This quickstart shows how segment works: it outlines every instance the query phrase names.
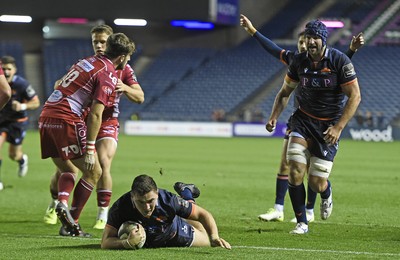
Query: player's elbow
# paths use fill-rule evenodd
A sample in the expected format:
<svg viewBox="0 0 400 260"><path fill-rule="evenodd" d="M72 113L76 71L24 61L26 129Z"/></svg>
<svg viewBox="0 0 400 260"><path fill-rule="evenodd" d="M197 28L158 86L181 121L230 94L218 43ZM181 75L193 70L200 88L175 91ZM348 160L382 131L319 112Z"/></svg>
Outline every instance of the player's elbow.
<svg viewBox="0 0 400 260"><path fill-rule="evenodd" d="M35 109L39 107L41 103L40 102L39 97L38 99L37 95L31 103L30 107L32 107L29 109Z"/></svg>
<svg viewBox="0 0 400 260"><path fill-rule="evenodd" d="M11 98L12 95L11 90L10 88L6 88L1 90L0 99L0 109L1 109L8 103Z"/></svg>
<svg viewBox="0 0 400 260"><path fill-rule="evenodd" d="M143 104L145 100L144 96L140 96L136 101L137 104Z"/></svg>
<svg viewBox="0 0 400 260"><path fill-rule="evenodd" d="M101 245L101 249L109 249L106 244L106 242L105 244L102 240Z"/></svg>
<svg viewBox="0 0 400 260"><path fill-rule="evenodd" d="M7 99L8 102L11 98L12 96L12 93L11 88L6 88L5 93L4 91L5 99Z"/></svg>
<svg viewBox="0 0 400 260"><path fill-rule="evenodd" d="M8 100L6 101L8 102L12 96L12 92L10 87L8 85L2 88L1 89L1 95L4 100Z"/></svg>
<svg viewBox="0 0 400 260"><path fill-rule="evenodd" d="M101 245L100 243L101 249L110 249L111 247L109 246L108 239L103 237L101 241Z"/></svg>
<svg viewBox="0 0 400 260"><path fill-rule="evenodd" d="M144 91L143 91L140 87L136 98L138 100L136 101L139 105L140 104L144 103L145 99Z"/></svg>
<svg viewBox="0 0 400 260"><path fill-rule="evenodd" d="M358 106L361 102L361 95L362 94L358 93L352 97L354 104L356 104Z"/></svg>

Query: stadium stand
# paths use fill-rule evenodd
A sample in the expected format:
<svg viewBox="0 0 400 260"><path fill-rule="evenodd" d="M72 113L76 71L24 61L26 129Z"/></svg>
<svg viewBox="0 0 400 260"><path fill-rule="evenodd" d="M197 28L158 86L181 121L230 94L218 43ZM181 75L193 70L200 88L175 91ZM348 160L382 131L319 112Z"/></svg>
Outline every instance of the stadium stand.
<svg viewBox="0 0 400 260"><path fill-rule="evenodd" d="M268 35L272 39L277 39L281 38L290 37L293 30L298 24L298 21L301 20L304 15L304 12L298 12L298 10L310 10L320 2L316 0L311 0L309 1L292 1L283 8L270 20L263 26L258 30L263 34Z"/></svg>
<svg viewBox="0 0 400 260"><path fill-rule="evenodd" d="M351 40L351 36L355 34L360 32L364 32L384 11L386 9L392 4L393 0L375 1L353 1L355 0L347 1L341 0L340 3L350 3L347 9L340 6L336 6L329 10L340 10L338 15L336 16L332 13L328 12L323 15L326 17L347 17L351 20L352 26L351 34L341 39L340 44L345 45Z"/></svg>
<svg viewBox="0 0 400 260"><path fill-rule="evenodd" d="M48 96L52 93L55 81L61 78L65 74L72 64L73 64L80 58L92 55L93 51L90 40L76 39L59 39L55 40L48 40L44 42L43 51L45 86L45 95Z"/></svg>
<svg viewBox="0 0 400 260"><path fill-rule="evenodd" d="M397 15L392 18L386 25L377 35L372 41L371 44L374 45L399 45L400 43L400 15Z"/></svg>
<svg viewBox="0 0 400 260"><path fill-rule="evenodd" d="M120 101L121 119L128 119L133 114L139 113L146 109L159 99L164 97L166 93L176 88L178 83L189 76L211 57L215 55L216 51L212 49L190 48L171 48L164 51L158 56L149 68L149 69L144 72L139 79L139 82L145 92L145 103L139 106L133 105L124 97Z"/></svg>
<svg viewBox="0 0 400 260"><path fill-rule="evenodd" d="M18 41L0 41L0 57L5 56L7 55L12 56L16 59L16 63L18 70L18 74L22 76L23 77L25 77L24 58L23 60L24 53L22 45L22 43Z"/></svg>
<svg viewBox="0 0 400 260"><path fill-rule="evenodd" d="M175 83L173 88L164 90L164 94L139 111L141 119L148 120L183 120L206 121L211 119L212 110L222 109L228 113L232 112L248 97L265 88L270 88L269 95L259 103L254 103L252 107L261 107L263 111L270 111L275 96L281 85L270 86L269 84L277 74L285 70L284 66L268 55L252 38L243 42L240 46L220 52L211 58L186 77ZM384 65L377 62L371 63L370 60L396 60L390 53L393 49L370 46L364 48L357 54L354 62L358 71L363 93L363 100L359 110L365 111L369 110L382 111L389 120L395 118L400 112L396 100L391 96L382 98L389 101L390 105L382 107L382 101L376 99L394 90L386 89L388 85L393 85L386 81L397 72L393 71L396 65ZM338 1L330 12L323 14L329 16L349 16L356 24L360 24L362 18L372 12L371 19L376 16L376 9L380 10L388 6L391 2L378 3L374 1L354 1ZM272 33L276 38L287 34L286 29L278 30L272 30L273 26L277 26L277 22L282 21L281 16L272 20L262 27L260 31L266 31L268 36ZM292 109L286 109L279 120L285 122L290 116ZM348 46L348 40L345 45L337 48L345 51ZM154 69L151 74L156 75L163 73ZM144 77L142 81L145 88L147 83ZM375 91L384 91L380 96ZM280 12L287 15L285 8ZM288 48L295 50L297 46L292 46ZM287 30L294 29L287 25ZM381 76L371 77L377 73ZM376 86L380 86L379 90L375 90ZM355 10L354 6L360 6ZM379 63L379 69L375 68ZM246 68L244 74L242 68Z"/></svg>
<svg viewBox="0 0 400 260"><path fill-rule="evenodd" d="M139 81L145 93L145 103L141 105L133 104L123 97L120 104L121 120L129 120L134 114L145 120L177 120L210 121L212 112L217 109L222 109L228 114L237 113L246 101L254 108L260 107L264 111L270 111L275 96L280 87L274 80L286 70L285 66L265 52L254 39L249 38L236 47L221 50L198 48L168 48L161 52L138 77ZM396 74L394 62L398 60L399 46L387 46L387 38L383 31L370 43L383 46L367 46L355 55L354 62L359 76L363 94L363 100L360 107L361 111L374 110L382 111L389 120L400 115L398 101L394 99L399 94L391 81ZM60 40L45 40L43 48L44 74L47 97L52 91L55 80L59 79L77 59L92 55L93 51L89 39L64 39ZM383 10L393 3L393 0L374 1L339 0L319 17L349 17L352 22L352 33L360 31L372 23ZM272 39L291 38L299 20L300 22L305 14L297 10L311 10L319 1L313 0L304 2L291 1L264 25L260 27L260 31ZM400 17L396 16L385 25L385 31L398 31ZM23 58L22 45L13 43L7 47L20 48L20 53L11 55ZM341 38L339 49L346 50L350 39ZM286 109L279 120L287 121L293 109ZM259 102L255 99L262 92L268 95ZM133 61L140 56L141 46L133 57ZM0 54L5 47L4 42L0 42ZM294 50L297 46L281 46ZM20 71L24 69L21 60Z"/></svg>
<svg viewBox="0 0 400 260"><path fill-rule="evenodd" d="M273 58L266 55L260 48L256 48L256 42L248 42L246 45L219 53L181 81L177 83L175 87L166 93L163 98L148 107L141 114L142 119L184 120L210 121L213 109L222 109L226 111L230 111L249 95L262 86L269 75L273 75L283 67L280 64L271 62Z"/></svg>

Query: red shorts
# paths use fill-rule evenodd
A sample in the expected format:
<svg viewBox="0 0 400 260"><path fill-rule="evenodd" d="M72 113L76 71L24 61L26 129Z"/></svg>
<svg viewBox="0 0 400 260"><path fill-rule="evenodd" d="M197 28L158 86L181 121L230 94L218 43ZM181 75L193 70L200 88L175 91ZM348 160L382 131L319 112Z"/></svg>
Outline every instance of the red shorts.
<svg viewBox="0 0 400 260"><path fill-rule="evenodd" d="M39 126L41 146L41 150L42 160L49 157L54 158L60 158L64 160L76 159L82 156L86 150L86 125L84 121L78 122L68 120L56 119L58 118L39 117Z"/></svg>
<svg viewBox="0 0 400 260"><path fill-rule="evenodd" d="M99 132L96 139L97 141L102 139L109 138L113 139L117 142L118 142L119 124L118 119L116 118L112 118L110 119L102 122L101 125Z"/></svg>

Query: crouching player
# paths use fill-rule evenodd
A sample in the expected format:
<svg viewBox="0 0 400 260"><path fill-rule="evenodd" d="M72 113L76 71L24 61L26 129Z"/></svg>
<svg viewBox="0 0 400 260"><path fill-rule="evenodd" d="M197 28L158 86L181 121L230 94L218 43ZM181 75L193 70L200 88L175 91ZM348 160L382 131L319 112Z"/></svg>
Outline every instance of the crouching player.
<svg viewBox="0 0 400 260"><path fill-rule="evenodd" d="M143 248L176 247L203 247L207 246L220 247L231 249L230 244L223 239L219 237L218 229L215 221L211 213L197 205L189 201L199 195L198 189L193 185L180 183L175 184L175 188L182 197L178 196L163 189L158 189L155 182L150 176L144 175L139 175L134 180L130 192L126 193L116 201L110 209L106 227L104 231L101 244L101 248L106 249L121 249L125 248L135 240L134 237L129 236L128 239L118 239L118 229L125 221L134 221L140 223L144 228L146 232L146 241Z"/></svg>

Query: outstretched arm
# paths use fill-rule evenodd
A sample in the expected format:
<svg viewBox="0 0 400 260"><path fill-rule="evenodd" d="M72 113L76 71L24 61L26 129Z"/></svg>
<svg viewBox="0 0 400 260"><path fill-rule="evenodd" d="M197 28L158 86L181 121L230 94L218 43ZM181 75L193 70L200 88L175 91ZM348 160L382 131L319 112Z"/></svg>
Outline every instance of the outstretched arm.
<svg viewBox="0 0 400 260"><path fill-rule="evenodd" d="M351 59L355 52L357 52L358 49L362 47L365 43L364 37L362 32L360 32L357 36L353 36L348 50L346 53L347 56Z"/></svg>
<svg viewBox="0 0 400 260"><path fill-rule="evenodd" d="M278 59L280 60L281 58L280 56L283 49L277 45L268 38L266 37L255 29L251 22L247 17L242 14L241 13L240 20L240 25L252 36L260 43L263 48L273 56Z"/></svg>
<svg viewBox="0 0 400 260"><path fill-rule="evenodd" d="M240 24L251 36L255 36L254 35L257 31L254 26L253 26L251 22L245 15L241 14L240 17Z"/></svg>

